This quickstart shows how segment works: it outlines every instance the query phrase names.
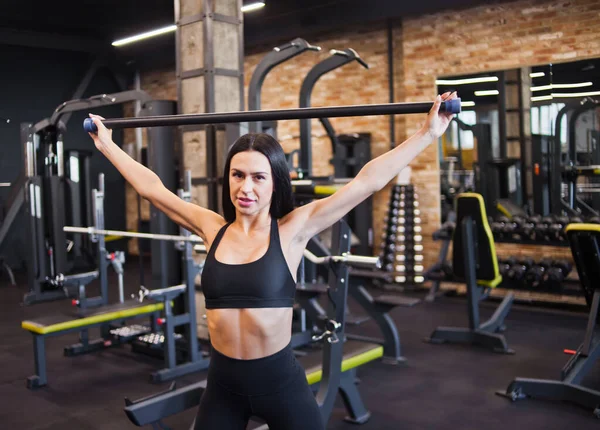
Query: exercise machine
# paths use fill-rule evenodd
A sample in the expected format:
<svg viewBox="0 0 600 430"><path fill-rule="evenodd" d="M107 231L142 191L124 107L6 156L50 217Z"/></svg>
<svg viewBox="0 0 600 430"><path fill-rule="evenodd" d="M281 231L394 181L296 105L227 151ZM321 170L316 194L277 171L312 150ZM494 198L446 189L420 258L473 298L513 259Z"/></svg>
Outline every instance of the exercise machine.
<svg viewBox="0 0 600 430"><path fill-rule="evenodd" d="M452 327L437 327L426 341L437 344L446 342L459 343L465 343L484 347L500 353L513 354L513 350L509 349L504 335L499 332L504 331L504 321L510 310L515 296L511 293L507 294L490 319L484 322L480 322L479 307L480 301L486 298L488 290L497 286L502 280L499 270L494 241L488 222L483 197L476 193L461 193L456 200L456 228L453 235L453 271L456 278L465 280L467 289L467 303L469 319L469 326L464 328Z"/></svg>
<svg viewBox="0 0 600 430"><path fill-rule="evenodd" d="M594 224L577 223L568 225L566 229L569 242L589 311L587 326L583 341L577 350L565 350L571 357L561 371L560 380L555 380L524 378L515 378L506 389L496 393L513 401L530 397L535 398L565 401L579 405L592 411L596 417L600 419L600 391L585 387L580 383L590 373L600 357L600 342L597 338L598 313L600 305L600 288L597 281L600 276L600 225Z"/></svg>
<svg viewBox="0 0 600 430"><path fill-rule="evenodd" d="M25 208L29 224L28 257L27 263L29 292L23 296L24 305L65 298L80 284L68 282L69 276L94 271L95 251L96 247L89 237L76 237L68 241L63 230L64 226L70 224L76 226L89 225L95 222L91 189L89 158L92 153L84 151L64 151L65 125L61 118L67 117L73 112L134 101L150 102L151 98L146 93L139 91L126 91L121 93L97 95L84 100L74 100L63 103L56 108L52 116L35 124L21 124L21 135L24 166L22 174L14 184L15 191L10 208L0 230L0 244L6 236L21 207ZM107 297L101 294L101 299L88 305L101 305L107 303Z"/></svg>
<svg viewBox="0 0 600 430"><path fill-rule="evenodd" d="M63 232L88 235L97 246L97 252L99 256L100 270L87 275L78 275L62 280L63 284L70 285L78 282L79 298L72 303L78 308L74 311L23 321L21 327L32 334L34 343L35 375L28 378L27 388L37 388L47 384L45 349L45 338L72 332L79 332L80 343L65 347L65 356L73 356L89 353L135 341L143 341L148 334L161 342L152 342L162 349L165 364L164 368L152 374L152 382L162 382L208 368L208 361L198 347L195 301L195 278L199 270L193 259L194 243L200 239L190 237L190 233L181 228L181 236L174 236L113 231L104 230L103 203L104 199L103 180L100 176L101 189L93 190L95 206L95 223L93 227L64 226ZM149 290L142 287L138 295L131 299L114 304L104 303L107 296L107 268L108 262L104 237L113 234L136 237L145 237L177 243L183 253L184 283L164 288ZM86 298L85 283L99 277L103 292L100 297ZM178 191L180 198L190 200L191 178L190 173L186 171L186 189ZM149 325L124 325L127 320L149 316ZM89 337L89 329L100 327L100 337L92 341ZM173 300L183 297L183 312L173 307ZM178 336L174 330L182 326L182 335ZM181 346L184 350L184 355L176 353ZM119 297L124 297L121 289Z"/></svg>

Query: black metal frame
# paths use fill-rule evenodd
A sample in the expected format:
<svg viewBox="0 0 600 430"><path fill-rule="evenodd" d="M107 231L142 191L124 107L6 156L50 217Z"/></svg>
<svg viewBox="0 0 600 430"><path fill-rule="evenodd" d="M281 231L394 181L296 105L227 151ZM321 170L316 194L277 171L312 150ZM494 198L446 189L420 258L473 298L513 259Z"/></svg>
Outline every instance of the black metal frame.
<svg viewBox="0 0 600 430"><path fill-rule="evenodd" d="M490 163L493 159L491 132L491 125L488 123L479 123L472 125L467 124L457 118L454 118L459 129L459 137L460 135L460 130L472 131L474 137L477 141L477 167L474 166L474 174L475 190L482 195L486 206L486 213L494 213L494 207L499 196L497 188L498 180L498 176L496 171L492 169ZM459 164L462 165L462 156Z"/></svg>
<svg viewBox="0 0 600 430"><path fill-rule="evenodd" d="M476 270L477 263L475 251L475 234L474 221L469 215L462 219L462 239L464 262L465 281L467 288L467 296L469 320L469 326L465 328L455 327L437 327L426 341L437 344L446 342L463 343L478 345L491 349L495 352L510 354L515 352L508 347L504 335L498 333L504 330L503 324L515 297L512 293L507 294L490 319L482 323L480 322L479 307L479 302L486 297L483 293L483 288L477 285Z"/></svg>
<svg viewBox="0 0 600 430"><path fill-rule="evenodd" d="M595 109L600 105L600 101L595 101L587 99L572 110L569 120L568 129L568 146L567 159L564 161L567 168L573 165L575 166L575 172L582 174L576 170L578 166L576 142L576 123L581 114L591 109ZM592 208L580 199L577 195L577 175L571 174L567 175L566 182L568 186L568 191L567 196L568 200L566 203L568 207L579 211L582 210L592 216L598 216L600 208ZM560 143L560 135L554 136ZM592 173L593 171L587 172Z"/></svg>
<svg viewBox="0 0 600 430"><path fill-rule="evenodd" d="M162 352L165 364L163 369L153 372L151 376L152 382L158 383L168 381L192 373L204 370L209 366L209 359L204 356L199 346L197 331L197 327L195 278L200 268L193 260L193 248L194 244L190 241L183 241L179 248L182 252L183 274L185 287L177 289L172 287L150 291L148 295L154 300L164 302L164 321L161 331L164 337ZM187 202L191 202L191 172L185 171L184 189L177 190L179 197ZM138 341L134 340L132 344L134 351L143 352L143 345ZM182 346L185 350L184 358L178 364L177 349ZM184 341L176 343L176 332L179 327L183 328L181 332ZM179 231L181 236L189 237L192 233L180 227ZM173 308L170 301L182 299L180 305Z"/></svg>
<svg viewBox="0 0 600 430"><path fill-rule="evenodd" d="M65 102L58 106L50 117L35 124L21 124L21 133L24 167L23 199L26 203L25 208L30 221L28 271L29 294L25 294L23 302L26 305L65 298L72 292L62 290L60 279L70 272L72 264L67 260L66 238L63 228L66 223L67 212L79 206L84 197L89 217L94 212L91 192L78 192L71 195L73 201L68 201L65 196L66 190L74 191L69 179L65 177L63 138L66 128L62 118L76 111L87 110L102 106L118 104L134 101L148 102L152 98L144 91L132 90L111 94L103 94L84 99L78 99ZM13 204L17 209L22 203L18 195ZM96 249L89 241L83 241L89 250ZM45 157L52 152L52 163L46 163ZM106 304L106 295L101 295L102 299L95 304ZM84 179L89 177L89 171L84 171L79 173ZM2 231L8 231L10 224L2 225ZM83 166L89 168L89 164L84 161ZM96 220L86 219L88 224ZM11 205L10 214L14 213ZM90 306L95 301L88 301ZM21 182L17 180L15 187ZM46 239L50 248L46 246ZM51 253L46 252L51 249Z"/></svg>
<svg viewBox="0 0 600 430"><path fill-rule="evenodd" d="M572 117L576 117L582 112L597 106L598 102L587 99L582 102L572 102L565 105L558 113L555 122L555 128L554 135L551 139L550 154L551 159L550 164L550 182L549 186L550 200L550 212L556 215L560 215L565 211L570 214L574 215L578 215L576 208L575 185L573 181L567 181L569 184L569 201L565 202L562 198L562 193L563 173L565 165L572 163L576 164L575 141L574 135L575 131L575 121L569 121L569 133L567 157L563 163L562 156L561 134L562 130L562 118L570 112L572 112Z"/></svg>
<svg viewBox="0 0 600 430"><path fill-rule="evenodd" d="M550 168L551 156L550 158L552 137L538 134L532 134L531 161L533 197L532 195L533 208L532 213L546 216L550 213L551 193L551 172Z"/></svg>
<svg viewBox="0 0 600 430"><path fill-rule="evenodd" d="M582 380L589 372L600 357L600 341L593 340L600 301L600 290L595 290L594 297L588 320L587 328L583 343L563 368L560 380L551 380L524 378L515 378L505 391L498 391L497 394L508 398L513 401L529 397L545 399L568 401L592 410L596 417L600 419L600 391L591 389L580 385Z"/></svg>
<svg viewBox="0 0 600 430"><path fill-rule="evenodd" d="M571 245L586 300L589 306L589 313L585 335L582 343L562 369L560 380L554 380L523 378L516 378L511 382L506 390L499 390L496 394L506 397L513 401L529 397L565 401L573 403L592 410L596 417L600 419L600 391L581 386L582 381L600 358L600 339L597 338L596 333L600 304L600 293L595 276L597 268L587 266L594 264L600 254L600 248L597 239L591 238L593 248L584 248L579 245L579 240ZM589 232L578 232L577 235L585 235ZM584 261L583 254L590 259L586 262Z"/></svg>
<svg viewBox="0 0 600 430"><path fill-rule="evenodd" d="M80 274L64 275L67 268L66 253L53 250L54 255L63 255L62 259L54 260L46 251L45 241L47 229L50 228L55 238L57 231L62 241L57 243L66 243L66 236L63 228L65 222L57 222L57 217L64 221L64 217L59 208L66 209L64 205L60 205L60 201L64 202L64 198L58 202L46 201L42 198L44 186L42 176L33 176L28 181L28 188L25 194L26 203L25 208L30 221L28 275L29 292L24 295L22 302L26 305L74 296L78 297L78 306L83 309L108 304L107 270L108 266L103 236L97 238L96 253L98 275L100 279L100 295L96 297L86 298L84 286L94 279L86 277L86 283L81 279ZM92 209L94 224L98 228L104 228L104 175L100 173L98 189L92 191ZM50 227L46 225L44 210L49 204L56 209L53 214L54 221ZM60 182L54 186L54 191L60 190Z"/></svg>
<svg viewBox="0 0 600 430"><path fill-rule="evenodd" d="M373 297L366 289L363 284L364 278L359 278L353 271L350 275L350 279L349 292L352 298L360 304L360 305L375 322L383 336L383 339L375 338L353 334L347 334L348 339L377 343L381 344L384 348L383 357L383 362L387 364L398 364L406 362L406 358L402 354L400 337L395 322L389 314L391 310L399 306L408 307L414 306L421 301L418 299L399 296L385 295L377 297Z"/></svg>
<svg viewBox="0 0 600 430"><path fill-rule="evenodd" d="M448 254L452 240L452 235L447 235L446 227L450 225L456 221L456 212L453 210L448 214L446 222L442 226L441 230L434 232L433 237L434 240L441 240L440 252L436 263L429 268L424 275L425 279L431 280L431 286L425 299L428 302L434 302L437 297L444 294L440 289L441 283L444 279L444 267L447 263Z"/></svg>
<svg viewBox="0 0 600 430"><path fill-rule="evenodd" d="M324 75L336 69L352 62L356 61L367 69L369 68L367 63L361 58L355 50L349 48L342 51L334 50L330 51L331 56L313 66L302 82L299 99L299 108L307 108L311 106L311 98L314 87L319 79ZM312 177L312 154L311 119L300 119L300 156L299 165L303 176Z"/></svg>
<svg viewBox="0 0 600 430"><path fill-rule="evenodd" d="M251 78L248 89L248 110L252 111L261 109L261 98L262 86L267 75L273 68L309 50L315 51L319 51L320 47L314 46L302 38L297 38L281 46L275 48L262 58L262 59L255 69ZM263 128L261 122L257 121L249 124L250 131L255 132L263 132Z"/></svg>

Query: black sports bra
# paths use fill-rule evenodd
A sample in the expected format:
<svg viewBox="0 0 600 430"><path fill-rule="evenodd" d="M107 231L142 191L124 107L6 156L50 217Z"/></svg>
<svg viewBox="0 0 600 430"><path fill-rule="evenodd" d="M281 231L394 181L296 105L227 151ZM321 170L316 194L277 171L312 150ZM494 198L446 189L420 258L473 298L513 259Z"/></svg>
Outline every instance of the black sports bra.
<svg viewBox="0 0 600 430"><path fill-rule="evenodd" d="M266 253L258 260L245 264L225 264L216 260L215 255L217 247L230 223L222 227L217 234L207 256L201 277L201 283L205 298L207 309L226 308L251 308L292 307L294 303L296 284L293 279L281 249L277 220L272 217L269 246Z"/></svg>

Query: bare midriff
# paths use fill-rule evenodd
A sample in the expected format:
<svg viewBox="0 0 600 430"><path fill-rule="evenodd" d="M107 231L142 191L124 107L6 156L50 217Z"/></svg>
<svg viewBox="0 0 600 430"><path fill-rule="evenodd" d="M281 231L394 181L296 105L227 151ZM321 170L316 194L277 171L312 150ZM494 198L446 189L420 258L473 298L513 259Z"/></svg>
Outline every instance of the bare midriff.
<svg viewBox="0 0 600 430"><path fill-rule="evenodd" d="M211 344L219 353L235 359L248 360L262 358L277 353L287 346L291 339L291 330L293 310L290 306L285 308L256 308L234 309L207 309L206 313Z"/></svg>

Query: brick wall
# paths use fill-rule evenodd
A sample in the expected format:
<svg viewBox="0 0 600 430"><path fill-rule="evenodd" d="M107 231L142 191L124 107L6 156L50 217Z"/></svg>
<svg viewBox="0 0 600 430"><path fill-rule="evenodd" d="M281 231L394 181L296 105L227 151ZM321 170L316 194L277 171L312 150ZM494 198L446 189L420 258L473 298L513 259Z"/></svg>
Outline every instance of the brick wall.
<svg viewBox="0 0 600 430"><path fill-rule="evenodd" d="M567 61L600 56L600 0L548 1L524 0L404 19L394 30L394 63L396 101L410 102L432 100L436 93L435 79L439 76L449 76ZM262 105L264 109L297 107L299 90L303 78L313 65L326 57L329 49L354 48L372 68L367 71L357 64L349 64L325 76L317 83L312 100L312 106L377 103L388 102L388 73L386 32L384 23L371 25L368 31L350 32L319 38L309 38L310 42L323 47L321 53L307 52L273 70L264 82ZM438 255L439 245L430 239L432 232L439 226L440 216L439 156L436 145L432 145L412 163L413 181L419 190L424 231L426 266L430 265ZM390 140L388 117L332 118L332 123L337 132L370 132L372 136L372 153L375 157L388 149ZM176 99L174 71L155 72L142 78L142 86L154 96ZM328 163L331 153L329 142L322 138L313 139L313 163L315 174L330 174L332 170ZM400 142L419 129L425 115L396 116L396 142ZM376 239L380 235L389 192L387 188L376 195L374 214ZM525 253L540 254L540 248L499 245L498 255ZM245 61L245 83L247 88L252 72L265 53L248 56ZM298 135L298 121L281 121L278 130L279 136ZM283 148L288 151L299 147L297 138L282 141ZM542 252L548 255L568 255L568 250L546 248ZM320 123L313 121L313 133L323 133Z"/></svg>

